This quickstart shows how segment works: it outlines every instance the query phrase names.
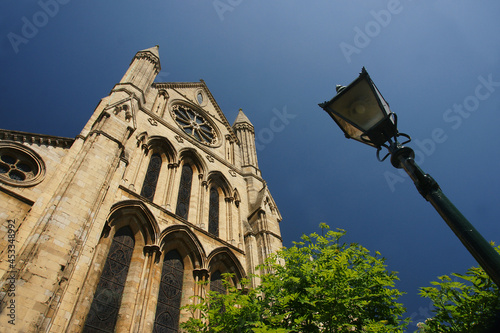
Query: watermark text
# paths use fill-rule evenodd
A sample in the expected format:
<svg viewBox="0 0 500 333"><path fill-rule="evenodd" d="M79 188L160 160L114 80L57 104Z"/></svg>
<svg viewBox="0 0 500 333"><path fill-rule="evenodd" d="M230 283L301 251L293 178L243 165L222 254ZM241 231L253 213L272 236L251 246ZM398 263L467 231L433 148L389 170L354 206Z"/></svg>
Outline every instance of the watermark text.
<svg viewBox="0 0 500 333"><path fill-rule="evenodd" d="M61 5L64 5L70 2L70 0L41 0L36 3L41 9L29 17L24 16L21 18L22 24L20 33L10 32L6 35L13 49L16 54L20 51L19 47L23 44L28 44L29 41L36 37L40 29L44 27L49 23L50 19L55 17L58 13Z"/></svg>
<svg viewBox="0 0 500 333"><path fill-rule="evenodd" d="M298 116L287 112L287 106L284 106L281 111L275 108L274 107L272 111L274 115L270 120L269 126L261 129L256 133L255 142L257 150L261 151L265 149L266 145L267 145L273 141L276 133L281 133L290 123L290 121Z"/></svg>
<svg viewBox="0 0 500 333"><path fill-rule="evenodd" d="M478 110L481 102L489 98L496 90L500 85L500 81L494 81L491 73L486 77L481 75L476 79L480 82L475 86L473 93L465 97L461 103L455 103L452 107L445 110L442 117L445 123L449 125L453 130L457 130L463 123L464 119L468 119L472 113ZM426 158L432 155L436 151L438 144L444 143L448 138L445 129L440 128L436 128L431 131L431 136L422 140L417 139L413 141L418 149L414 149L415 155L415 162L419 165L423 164ZM392 193L396 190L396 184L404 182L409 176L400 168L397 173L389 171L384 172L385 179Z"/></svg>
<svg viewBox="0 0 500 333"><path fill-rule="evenodd" d="M15 243L16 237L16 229L15 220L7 220L8 243L7 250L7 260L9 264L9 272L8 276L6 280L6 292L9 299L7 306L6 305L7 310L6 314L8 318L8 323L15 326L16 314L16 272L15 268L16 252L16 247Z"/></svg>

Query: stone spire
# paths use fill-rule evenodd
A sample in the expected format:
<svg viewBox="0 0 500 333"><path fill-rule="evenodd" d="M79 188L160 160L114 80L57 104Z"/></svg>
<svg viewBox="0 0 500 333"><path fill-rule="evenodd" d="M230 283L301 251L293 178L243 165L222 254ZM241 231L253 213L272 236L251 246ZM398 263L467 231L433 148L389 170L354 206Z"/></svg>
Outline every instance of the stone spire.
<svg viewBox="0 0 500 333"><path fill-rule="evenodd" d="M254 127L250 121L240 108L240 110L233 125L233 129L240 142L241 146L242 166L243 168L248 167L252 168L252 173L260 175L260 170L258 169L257 152L256 154L255 136Z"/></svg>
<svg viewBox="0 0 500 333"><path fill-rule="evenodd" d="M244 113L242 109L239 109L239 112L233 125L233 127L238 124L247 124L253 127L252 123L250 121L246 115Z"/></svg>
<svg viewBox="0 0 500 333"><path fill-rule="evenodd" d="M158 64L159 62L159 45L155 45L155 46L150 48L138 51L136 55L137 57L137 54L149 52L158 59Z"/></svg>
<svg viewBox="0 0 500 333"><path fill-rule="evenodd" d="M126 85L130 86L128 90L138 90L138 94L145 94L153 82L157 74L160 72L161 68L159 54L159 47L157 44L156 46L137 52L131 62L127 71L118 85L122 86Z"/></svg>

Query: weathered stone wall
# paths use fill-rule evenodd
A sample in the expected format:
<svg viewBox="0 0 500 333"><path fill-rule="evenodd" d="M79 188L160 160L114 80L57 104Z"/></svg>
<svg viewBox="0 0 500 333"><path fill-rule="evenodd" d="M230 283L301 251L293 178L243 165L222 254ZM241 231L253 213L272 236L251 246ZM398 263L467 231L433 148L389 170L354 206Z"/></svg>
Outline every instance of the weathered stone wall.
<svg viewBox="0 0 500 333"><path fill-rule="evenodd" d="M172 250L177 251L182 259L183 270L181 306L197 301L192 296L205 296L208 286L197 283L210 280L210 275L217 271L233 273L235 285L243 277L255 272L255 267L263 262L267 256L281 247L279 224L281 217L257 165L253 128L244 114L237 118L246 125L231 127L203 81L194 83L152 83L160 67L157 47L138 52L128 71L107 97L103 98L76 139L37 136L29 143L18 136L15 143L29 146L44 164L44 176L31 183L9 183L0 175L0 274L3 285L0 332L12 328L4 319L10 299L14 299L16 307L15 330L22 332L81 332L84 326L116 232L123 226L131 227L135 242L118 312L116 331L149 332L153 329L165 255ZM190 165L193 172L187 218L176 215L182 171L184 164ZM161 160L154 195L151 199L141 195L152 154L158 154ZM15 269L11 270L7 259L9 226L8 220L16 220L16 254ZM218 235L209 232L211 206L210 190L213 186L218 194L218 215ZM193 110L193 118L180 123L174 111L180 106ZM16 283L16 295L10 298L5 291L13 270ZM2 152L1 142L12 141L13 137L0 133L0 156ZM211 129L207 137L193 132L200 127ZM180 321L186 320L191 314L184 310L180 314ZM184 125L192 127L192 133L184 129Z"/></svg>

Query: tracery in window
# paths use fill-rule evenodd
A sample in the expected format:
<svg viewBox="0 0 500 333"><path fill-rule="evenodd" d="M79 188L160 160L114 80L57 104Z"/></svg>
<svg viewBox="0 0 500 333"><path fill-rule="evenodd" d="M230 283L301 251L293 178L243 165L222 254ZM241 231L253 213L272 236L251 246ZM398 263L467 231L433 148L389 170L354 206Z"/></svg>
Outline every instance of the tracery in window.
<svg viewBox="0 0 500 333"><path fill-rule="evenodd" d="M141 192L141 195L151 201L152 201L154 197L159 176L162 162L160 154L154 153L151 157L146 174Z"/></svg>
<svg viewBox="0 0 500 333"><path fill-rule="evenodd" d="M209 218L208 229L209 233L210 233L218 237L219 235L219 195L218 191L216 187L211 187L210 191L209 210Z"/></svg>
<svg viewBox="0 0 500 333"><path fill-rule="evenodd" d="M193 174L193 170L189 164L184 164L182 168L180 184L179 188L178 199L176 209L176 213L177 215L186 219L188 218L189 205L190 199L191 189Z"/></svg>
<svg viewBox="0 0 500 333"><path fill-rule="evenodd" d="M216 132L211 123L203 116L199 112L185 106L175 105L172 109L173 118L177 123L180 128L187 134L194 138L198 141L204 144L212 145L216 143L217 139Z"/></svg>
<svg viewBox="0 0 500 333"><path fill-rule="evenodd" d="M222 294L226 294L226 287L224 286L223 279L221 272L218 270L211 274L210 281L210 291L216 292ZM216 306L220 306L220 313L224 313L226 309L224 303L223 305L222 300L216 297L211 299L212 304L220 302L222 303L216 304Z"/></svg>
<svg viewBox="0 0 500 333"><path fill-rule="evenodd" d="M154 326L153 332L178 332L183 280L184 267L180 255L176 250L172 250L165 255L162 271Z"/></svg>
<svg viewBox="0 0 500 333"><path fill-rule="evenodd" d="M115 234L98 284L96 289L91 307L87 316L83 332L114 332L126 280L129 268L135 242L131 228L127 226L118 230Z"/></svg>
<svg viewBox="0 0 500 333"><path fill-rule="evenodd" d="M4 144L0 144L0 181L13 186L30 186L36 184L43 178L44 166L43 162L39 156L28 148L21 145L2 143Z"/></svg>
<svg viewBox="0 0 500 333"><path fill-rule="evenodd" d="M218 270L211 274L210 281L210 290L218 292L222 294L226 294L226 288L223 283L223 278L221 272Z"/></svg>

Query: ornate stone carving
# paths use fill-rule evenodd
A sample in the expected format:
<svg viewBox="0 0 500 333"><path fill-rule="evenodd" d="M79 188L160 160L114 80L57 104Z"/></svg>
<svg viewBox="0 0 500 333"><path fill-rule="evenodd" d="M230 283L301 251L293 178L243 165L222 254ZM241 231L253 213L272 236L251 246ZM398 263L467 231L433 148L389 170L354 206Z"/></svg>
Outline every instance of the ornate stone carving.
<svg viewBox="0 0 500 333"><path fill-rule="evenodd" d="M10 142L2 142L0 145L0 182L13 186L27 187L35 185L43 180L45 173L45 164L40 156L35 152L29 148L21 144Z"/></svg>
<svg viewBox="0 0 500 333"><path fill-rule="evenodd" d="M213 145L217 143L217 136L214 124L205 117L200 111L193 108L177 104L172 107L171 111L172 117L180 128L188 135L200 143L207 145Z"/></svg>
<svg viewBox="0 0 500 333"><path fill-rule="evenodd" d="M119 105L114 107L113 113L118 116L123 112L124 113L123 118L124 116L125 121L129 122L132 117L132 113L129 106L126 104L122 104L124 105Z"/></svg>

